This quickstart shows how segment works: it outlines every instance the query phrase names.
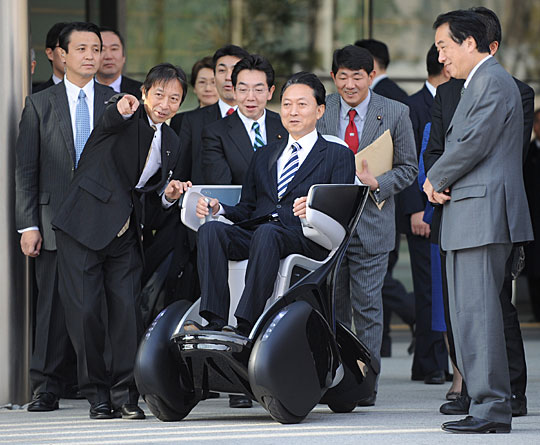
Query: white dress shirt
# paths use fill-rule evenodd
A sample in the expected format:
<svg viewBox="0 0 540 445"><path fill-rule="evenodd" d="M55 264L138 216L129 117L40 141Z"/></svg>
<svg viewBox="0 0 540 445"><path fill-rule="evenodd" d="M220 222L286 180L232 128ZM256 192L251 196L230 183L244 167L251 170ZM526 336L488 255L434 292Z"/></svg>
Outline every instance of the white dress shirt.
<svg viewBox="0 0 540 445"><path fill-rule="evenodd" d="M298 168L300 168L302 164L310 153L318 138L318 134L316 128L313 131L304 136L297 140L295 140L290 134L289 136L286 148L285 148L280 156L277 161L277 180L279 183L279 178L287 162L291 156L292 152L292 145L296 142L300 145L301 149L297 151L297 153L299 160L299 164Z"/></svg>
<svg viewBox="0 0 540 445"><path fill-rule="evenodd" d="M486 61L493 56L489 55L487 55L487 56L477 63L468 75L463 87L466 88L467 88L472 78L480 66Z"/></svg>
<svg viewBox="0 0 540 445"><path fill-rule="evenodd" d="M436 87L431 84L430 84L426 79L425 84L426 87L433 97L435 97L436 93Z"/></svg>
<svg viewBox="0 0 540 445"><path fill-rule="evenodd" d="M71 122L73 137L74 142L76 138L76 124L75 120L76 108L77 105L79 92L81 88L75 85L67 79L67 76L64 76L64 83L68 100ZM92 79L82 88L86 95L85 101L86 101L88 108L90 120L90 130L93 131L94 89L94 80ZM18 230L19 233L23 233L32 230L40 230L37 226L30 227ZM62 80L56 81L57 77L53 74L52 78L56 85L58 83Z"/></svg>
<svg viewBox="0 0 540 445"><path fill-rule="evenodd" d="M246 131L250 138L253 147L255 140L255 132L252 128L254 122L258 122L261 136L265 146L267 143L266 131L265 120L266 114L266 110L264 110L262 116L256 121L245 116L238 109L237 111L238 115L243 123L246 129Z"/></svg>
<svg viewBox="0 0 540 445"><path fill-rule="evenodd" d="M58 77L53 73L52 76L53 83L56 85L56 84L60 83L63 79Z"/></svg>
<svg viewBox="0 0 540 445"><path fill-rule="evenodd" d="M162 123L154 124L152 120L148 116L148 121L151 126L155 126L156 128L152 142L149 156L142 173L136 186L139 189L145 186L148 180L160 169L162 164L161 157L161 147L162 133L161 129L163 124Z"/></svg>
<svg viewBox="0 0 540 445"><path fill-rule="evenodd" d="M122 75L119 75L117 79L116 79L110 84L106 86L108 86L113 89L116 93L121 93L121 89ZM95 80L99 83L100 83L97 78Z"/></svg>
<svg viewBox="0 0 540 445"><path fill-rule="evenodd" d="M73 135L73 139L76 140L76 122L75 120L78 98L81 88L75 85L68 80L66 75L64 79L70 112ZM94 79L92 79L82 88L86 95L85 100L88 108L90 120L90 131L92 131L94 127Z"/></svg>
<svg viewBox="0 0 540 445"><path fill-rule="evenodd" d="M220 98L218 101L218 106L219 106L222 118L227 116L227 113L230 108L232 108L235 110L237 109L237 105L231 106L226 103Z"/></svg>

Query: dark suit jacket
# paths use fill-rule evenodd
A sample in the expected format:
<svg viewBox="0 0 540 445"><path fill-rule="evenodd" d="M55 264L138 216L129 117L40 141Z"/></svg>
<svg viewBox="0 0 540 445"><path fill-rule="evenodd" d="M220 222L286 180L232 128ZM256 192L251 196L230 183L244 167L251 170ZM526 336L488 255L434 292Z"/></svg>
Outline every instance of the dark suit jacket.
<svg viewBox="0 0 540 445"><path fill-rule="evenodd" d="M203 129L202 138L202 168L205 184L213 184L226 185L230 184L243 185L245 174L254 155L254 151L251 140L237 111L231 115L210 124ZM265 119L267 144L287 138L288 134L282 125L280 115L267 109Z"/></svg>
<svg viewBox="0 0 540 445"><path fill-rule="evenodd" d="M407 98L406 103L409 107L409 115L413 127L418 159L420 154L424 129L426 124L431 121L431 110L433 102L433 97L425 85L421 90ZM403 190L397 197L396 202L396 213L398 230L402 233L411 234L410 216L415 213L424 211L427 201L426 195L419 189L417 181L414 181L412 185Z"/></svg>
<svg viewBox="0 0 540 445"><path fill-rule="evenodd" d="M42 91L27 97L22 115L16 149L16 229L22 229L34 226L39 226L43 239L43 248L47 250L56 250L56 242L51 222L63 201L74 173L75 153L71 120L66 90L63 81ZM105 103L115 93L110 87L94 83L94 126L98 125L99 120L106 107Z"/></svg>
<svg viewBox="0 0 540 445"><path fill-rule="evenodd" d="M407 93L402 89L393 81L389 78L384 78L376 84L373 90L376 93L390 99L405 103L408 97Z"/></svg>
<svg viewBox="0 0 540 445"><path fill-rule="evenodd" d="M32 89L32 93L36 93L40 91L44 90L54 85L55 85L51 75L51 77L48 80L35 86L33 84Z"/></svg>
<svg viewBox="0 0 540 445"><path fill-rule="evenodd" d="M424 154L424 163L426 174L444 151L444 144L445 136L456 109L461 97L461 89L465 81L462 79L452 79L447 82L439 86L432 107L432 122L429 141ZM523 131L523 159L525 160L527 155L534 116L534 91L531 87L515 78L514 79L519 90L521 97L523 109L524 128ZM436 206L433 216L431 227L431 241L438 244L439 236L439 232L442 210L442 206Z"/></svg>
<svg viewBox="0 0 540 445"><path fill-rule="evenodd" d="M300 219L292 214L293 202L298 197L307 196L310 187L314 184L334 183L339 184L353 183L355 174L354 157L351 151L340 145L327 141L319 135L318 140L292 180L279 203L277 196L277 161L287 144L288 136L283 140L271 143L264 149L256 152L248 169L242 190L241 201L235 206L223 205L226 217L234 222L238 222L269 215L276 211L283 225L294 230L302 231Z"/></svg>
<svg viewBox="0 0 540 445"><path fill-rule="evenodd" d="M183 113L182 123L180 133L180 156L174 176L175 179L179 179L184 181L191 180L193 184L204 184L204 179L202 171L201 153L202 137L203 128L210 123L222 118L218 103L212 105Z"/></svg>
<svg viewBox="0 0 540 445"><path fill-rule="evenodd" d="M127 93L135 96L140 100L142 96L141 87L142 83L138 81L122 75L121 85L120 83L120 89L122 93Z"/></svg>
<svg viewBox="0 0 540 445"><path fill-rule="evenodd" d="M134 190L141 175L154 134L142 105L130 119L125 120L116 109L116 97L104 113L102 121L93 131L82 154L78 168L62 205L53 221L54 226L91 250L100 250L107 246L116 236L130 215L135 219L136 226L139 231L142 215L141 193L156 200L161 199L158 195L165 183L169 174L176 162L178 139L176 134L166 125L162 125L161 157L162 165L160 171L140 190Z"/></svg>

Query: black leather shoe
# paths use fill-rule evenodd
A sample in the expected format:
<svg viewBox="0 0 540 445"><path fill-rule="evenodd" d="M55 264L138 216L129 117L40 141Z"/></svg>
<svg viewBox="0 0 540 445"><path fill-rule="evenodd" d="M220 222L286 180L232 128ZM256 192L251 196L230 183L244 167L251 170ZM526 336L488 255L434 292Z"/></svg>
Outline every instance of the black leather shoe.
<svg viewBox="0 0 540 445"><path fill-rule="evenodd" d="M523 416L527 415L527 399L525 395L521 394L512 394L511 398L511 402L512 416L515 417Z"/></svg>
<svg viewBox="0 0 540 445"><path fill-rule="evenodd" d="M111 405L109 401L105 402L100 402L92 403L89 412L89 418L99 420L104 419L111 419L114 417L111 409Z"/></svg>
<svg viewBox="0 0 540 445"><path fill-rule="evenodd" d="M470 399L468 396L460 396L456 400L442 404L440 408L440 413L448 415L465 415L469 413Z"/></svg>
<svg viewBox="0 0 540 445"><path fill-rule="evenodd" d="M229 407L232 408L251 408L252 406L252 401L251 399L244 395L229 395Z"/></svg>
<svg viewBox="0 0 540 445"><path fill-rule="evenodd" d="M46 392L34 394L32 402L28 405L27 410L31 412L40 412L53 411L59 409L58 397L54 393Z"/></svg>
<svg viewBox="0 0 540 445"><path fill-rule="evenodd" d="M141 420L146 418L144 411L136 404L123 404L121 408L117 408L113 411L113 415L115 418L119 418L133 420Z"/></svg>
<svg viewBox="0 0 540 445"><path fill-rule="evenodd" d="M361 406L365 407L369 406L373 406L375 405L377 393L375 392L373 392L373 394L360 400L357 402L357 406Z"/></svg>
<svg viewBox="0 0 540 445"><path fill-rule="evenodd" d="M443 384L446 382L446 378L445 373L443 370L436 370L426 375L424 379L424 383L427 384L436 384L438 385Z"/></svg>
<svg viewBox="0 0 540 445"><path fill-rule="evenodd" d="M511 424L502 423L485 420L473 417L474 416L467 416L466 418L456 421L447 422L442 425L442 430L454 433L510 433L511 429Z"/></svg>

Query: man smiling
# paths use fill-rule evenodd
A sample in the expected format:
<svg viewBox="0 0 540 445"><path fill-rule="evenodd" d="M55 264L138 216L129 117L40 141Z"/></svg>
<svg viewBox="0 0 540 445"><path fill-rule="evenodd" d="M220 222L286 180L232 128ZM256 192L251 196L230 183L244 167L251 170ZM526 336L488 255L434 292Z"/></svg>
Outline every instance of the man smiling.
<svg viewBox="0 0 540 445"><path fill-rule="evenodd" d="M374 198L367 201L362 217L362 222L353 236L342 265L336 293L336 317L350 328L353 317L357 335L370 350L373 362L380 364L383 316L381 291L387 268L389 252L394 248L395 236L394 195L412 183L417 174L416 148L407 106L374 93L369 88L374 76L372 55L365 49L350 45L334 52L331 75L338 92L327 96L327 111L316 126L322 134L330 134L344 139L352 152L357 153L381 136L386 130L390 130L394 145L393 168L375 178L364 160L363 170L356 172L363 184L369 185ZM374 405L376 397L376 392L361 402L362 405ZM376 206L374 200L385 205L380 209Z"/></svg>
<svg viewBox="0 0 540 445"><path fill-rule="evenodd" d="M205 184L235 184L242 185L246 172L255 152L270 143L284 138L286 134L278 114L266 109L267 102L271 99L275 89L274 82L274 71L270 63L263 57L256 55L250 55L237 63L232 73L232 83L235 89L235 97L238 108L235 112L223 119L210 124L203 130L202 161Z"/></svg>
<svg viewBox="0 0 540 445"><path fill-rule="evenodd" d="M488 33L485 22L475 12L459 10L440 15L434 23L436 45L439 52L439 61L443 63L452 77L465 80L460 100L445 135L444 152L428 171L424 189L431 202L443 205L440 239L441 248L446 251L446 266L449 306L458 367L463 375L471 401L469 416L459 421L446 422L441 428L456 433L508 433L511 429L511 393L501 307L499 298L505 274L505 265L514 244L531 240L533 236L522 176L523 130L523 113L520 93L513 79L490 54Z"/></svg>
<svg viewBox="0 0 540 445"><path fill-rule="evenodd" d="M53 222L56 232L59 252L60 292L66 311L67 328L77 354L79 387L82 393L90 402L90 419L103 419L119 417L126 419L144 419L144 412L137 406L138 396L133 377L133 368L139 339L142 332L140 309L136 300L140 294L142 264L141 247L141 228L144 223L143 208L153 201L162 201L164 206L170 206L188 185L174 180L168 183L169 174L176 162L178 142L177 134L163 123L176 113L186 94L187 84L184 71L169 64L160 64L150 70L143 85L144 107L139 106L139 100L133 96L115 97L105 112L102 121L91 135L66 197ZM112 365L109 371L104 361L105 326L107 324L112 352ZM102 320L102 309L106 304L108 321Z"/></svg>
<svg viewBox="0 0 540 445"><path fill-rule="evenodd" d="M294 75L285 84L281 93L281 116L283 125L289 134L286 139L274 142L256 152L246 174L240 202L235 206L221 205L217 199L211 199L209 205L202 198L197 204L197 216L201 218L209 214L208 206L212 209L212 215L222 214L235 223L244 223L233 225L212 221L203 225L198 232L198 263L201 291L200 315L209 322L204 328L193 322L186 322L185 329L189 331L198 329L217 330L224 328L229 312L228 260L249 259L243 294L235 313L238 323L237 327L226 328L246 336L262 312L267 300L271 295L281 259L293 253L299 253L321 261L329 252L303 235L300 218L305 216L306 195L313 184L326 183L352 183L354 179L354 162L352 153L339 145L328 142L317 133L315 125L324 113L325 88L314 74L303 72Z"/></svg>

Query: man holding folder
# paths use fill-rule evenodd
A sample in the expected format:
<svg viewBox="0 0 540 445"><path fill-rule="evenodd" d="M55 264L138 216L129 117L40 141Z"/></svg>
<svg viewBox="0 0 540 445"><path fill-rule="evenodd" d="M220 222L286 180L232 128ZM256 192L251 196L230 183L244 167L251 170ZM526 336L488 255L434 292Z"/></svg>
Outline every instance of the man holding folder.
<svg viewBox="0 0 540 445"><path fill-rule="evenodd" d="M388 254L394 248L395 236L394 196L413 182L418 173L414 135L407 106L374 93L370 89L374 74L372 56L367 50L350 45L334 52L331 75L339 92L327 96L325 113L316 126L321 134L329 134L342 138L356 155L357 175L361 182L370 186L372 199L368 199L357 232L352 238L341 269L336 296L336 317L350 328L353 316L357 335L372 353L372 363L380 364L380 352L382 339L383 317L381 289L387 268ZM375 404L376 392L360 404L367 406Z"/></svg>

